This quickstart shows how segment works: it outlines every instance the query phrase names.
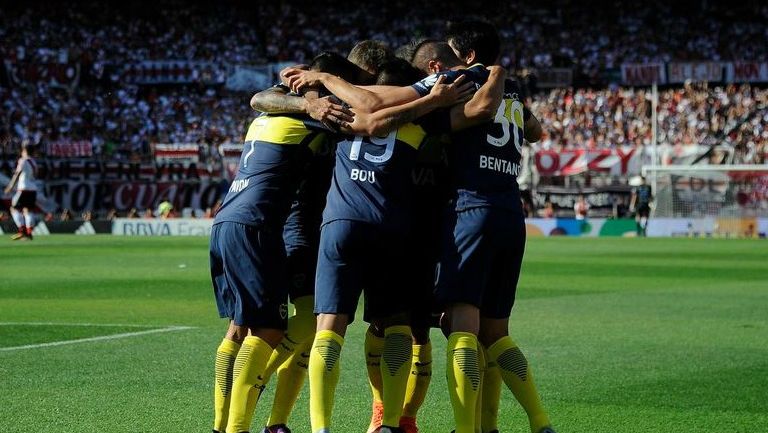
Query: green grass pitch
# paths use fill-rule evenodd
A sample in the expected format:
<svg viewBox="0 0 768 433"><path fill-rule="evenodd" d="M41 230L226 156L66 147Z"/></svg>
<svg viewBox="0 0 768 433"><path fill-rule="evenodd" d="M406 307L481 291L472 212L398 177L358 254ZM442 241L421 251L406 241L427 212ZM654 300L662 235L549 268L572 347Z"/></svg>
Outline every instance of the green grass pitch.
<svg viewBox="0 0 768 433"><path fill-rule="evenodd" d="M768 243L756 240L682 239L592 239L530 238L510 331L533 365L543 399L559 432L768 432ZM42 236L31 242L0 242L0 432L209 432L212 420L212 366L215 350L226 324L217 318L209 281L206 238L147 238ZM369 417L369 398L362 349L364 326L357 321L351 328L342 355L342 376L337 394L334 431L363 433ZM435 369L428 399L419 416L424 433L450 432L452 425L444 375L444 338L433 330ZM528 423L510 393L504 391L501 409L502 433L526 433ZM306 387L290 423L295 432L309 433ZM273 396L270 389L260 401L254 421L254 432L264 423ZM75 344L41 345L75 339L89 339ZM192 327L169 331L170 326ZM7 350L19 346L36 347Z"/></svg>

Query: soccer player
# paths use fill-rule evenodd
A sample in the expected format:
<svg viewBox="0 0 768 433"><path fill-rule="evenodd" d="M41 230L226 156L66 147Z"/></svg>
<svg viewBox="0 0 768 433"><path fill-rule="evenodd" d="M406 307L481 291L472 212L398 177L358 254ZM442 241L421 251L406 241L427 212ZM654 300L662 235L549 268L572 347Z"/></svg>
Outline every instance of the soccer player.
<svg viewBox="0 0 768 433"><path fill-rule="evenodd" d="M499 387L494 377L501 378L528 414L531 431L540 433L552 431L549 419L541 404L527 360L508 334L509 318L513 304L525 243L525 227L516 177L520 169L521 149L524 138L537 139L535 119L519 99L520 91L515 82L507 81L503 103L499 104L493 121L452 135L449 150L449 164L454 182L453 211L448 216L439 268L436 295L441 304L445 306L444 328L448 334L448 382L458 433L473 433L479 425L483 433L496 430ZM448 44L466 65L479 62L495 63L499 53L498 33L489 23L473 22L464 28L453 26L448 33ZM478 423L477 401L481 392L482 364L486 367L486 383L482 390L482 412L489 412L489 420ZM476 64L466 69L471 79L482 82L481 68ZM426 68L442 68L440 64L427 57ZM414 62L420 61L416 52Z"/></svg>
<svg viewBox="0 0 768 433"><path fill-rule="evenodd" d="M4 190L5 194L10 194L16 186L16 192L13 197L11 203L11 214L14 221L18 228L18 232L12 236L11 240L33 240L33 230L35 225L34 216L34 211L36 207L37 191L36 178L37 166L34 160L30 155L30 144L26 141L22 144L20 157L17 162L16 168L8 184Z"/></svg>
<svg viewBox="0 0 768 433"><path fill-rule="evenodd" d="M647 236L647 228L650 211L650 203L653 199L652 190L649 184L647 185L645 177L641 175L641 183L633 189L630 203L630 207L635 213L637 236Z"/></svg>
<svg viewBox="0 0 768 433"><path fill-rule="evenodd" d="M366 296L365 318L384 331L381 365L383 414L381 430L398 430L411 363L411 330L405 315L407 299L402 294L407 287L394 270L402 267L402 251L405 246L404 232L409 224L410 167L429 130L444 130L423 119L392 129L395 123L414 121L419 116L378 115L392 110L386 109L368 116L364 113L356 113L352 132L365 131L367 136L357 136L340 142L337 147L334 177L324 213L316 287L315 311L318 315L318 327L310 358L310 403L312 431L318 433L329 431L335 391L339 375L339 358L347 325L353 320L359 295L364 289ZM473 124L486 118L494 89L501 93L501 87L490 84L487 89L481 89L469 103L450 110L452 120L460 124ZM423 103L436 98L435 88L428 96L405 105Z"/></svg>
<svg viewBox="0 0 768 433"><path fill-rule="evenodd" d="M262 115L256 118L249 127L237 175L215 218L211 236L210 256L213 285L220 316L230 318L229 328L217 352L215 368L215 410L214 431L236 433L248 431L255 406L268 375L267 366L276 345L283 339L287 316L287 285L285 279L285 249L282 235L293 197L308 161L324 144L328 127L307 117ZM322 54L314 60L315 64L339 62L332 54ZM336 68L331 71L354 79L357 68L347 70Z"/></svg>
<svg viewBox="0 0 768 433"><path fill-rule="evenodd" d="M394 54L385 42L377 40L364 40L357 43L349 52L347 59L370 74L369 79L359 84L371 84L376 80L382 65L394 59Z"/></svg>

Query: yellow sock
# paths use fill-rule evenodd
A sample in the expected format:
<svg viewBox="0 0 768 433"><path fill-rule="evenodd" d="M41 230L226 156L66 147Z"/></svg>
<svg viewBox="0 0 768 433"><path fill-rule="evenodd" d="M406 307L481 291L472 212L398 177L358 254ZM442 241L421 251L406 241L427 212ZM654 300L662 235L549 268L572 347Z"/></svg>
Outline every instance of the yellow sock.
<svg viewBox="0 0 768 433"><path fill-rule="evenodd" d="M478 346L477 337L471 333L459 332L450 333L447 345L447 352L446 373L449 395L453 409L456 426L455 433L474 433L475 425L475 412L480 382L480 375L477 350Z"/></svg>
<svg viewBox="0 0 768 433"><path fill-rule="evenodd" d="M478 341L478 347L477 351L478 357L478 367L480 374L480 383L478 387L477 397L475 406L474 429L476 433L482 433L482 419L481 415L482 413L483 399L484 379L484 375L487 365L484 347Z"/></svg>
<svg viewBox="0 0 768 433"><path fill-rule="evenodd" d="M263 340L255 336L248 336L244 340L233 365L233 380L232 393L228 418L227 433L236 433L249 431L255 405L264 387L264 374L265 368L273 348Z"/></svg>
<svg viewBox="0 0 768 433"><path fill-rule="evenodd" d="M374 335L369 329L366 333L365 338L366 367L367 367L369 383L371 390L373 402L382 402L382 391L381 358L384 346L384 338Z"/></svg>
<svg viewBox="0 0 768 433"><path fill-rule="evenodd" d="M416 418L417 414L425 399L431 379L432 373L432 352L431 341L425 344L412 346L412 361L410 374L407 385L403 410L403 417Z"/></svg>
<svg viewBox="0 0 768 433"><path fill-rule="evenodd" d="M310 408L310 417L312 433L320 433L329 429L331 420L336 387L338 383L340 372L339 357L345 339L331 330L324 330L316 333L309 360Z"/></svg>
<svg viewBox="0 0 768 433"><path fill-rule="evenodd" d="M271 426L279 424L286 424L301 391L305 378L307 374L308 362L313 341L313 339L309 338L296 348L294 353L276 372L277 379L273 404L267 425Z"/></svg>
<svg viewBox="0 0 768 433"><path fill-rule="evenodd" d="M240 344L228 339L224 339L221 343L217 350L215 364L214 403L214 410L215 414L213 430L220 432L225 432L230 404L230 397L232 386L233 368L237 354L240 348Z"/></svg>
<svg viewBox="0 0 768 433"><path fill-rule="evenodd" d="M284 338L277 346L274 350L268 362L264 377L268 380L271 375L292 356L295 351L297 346L313 336L316 325L316 318L313 311L314 305L314 296L304 296L293 300L295 311L294 315L288 319L287 330Z"/></svg>
<svg viewBox="0 0 768 433"><path fill-rule="evenodd" d="M548 416L544 410L535 384L532 372L524 355L510 337L506 336L495 342L488 350L488 354L491 359L495 360L502 379L526 412L529 418L530 427L533 432L538 432L541 428L551 425Z"/></svg>
<svg viewBox="0 0 768 433"><path fill-rule="evenodd" d="M488 355L487 349L484 349L486 358L486 367L483 375L482 392L481 390L482 409L478 416L481 418L481 431L487 433L498 429L498 415L501 392L501 386L502 380L497 364Z"/></svg>
<svg viewBox="0 0 768 433"><path fill-rule="evenodd" d="M381 368L383 400L383 411L382 425L398 427L402 413L411 364L412 352L412 335L410 326L391 326L385 329L384 344L381 361Z"/></svg>

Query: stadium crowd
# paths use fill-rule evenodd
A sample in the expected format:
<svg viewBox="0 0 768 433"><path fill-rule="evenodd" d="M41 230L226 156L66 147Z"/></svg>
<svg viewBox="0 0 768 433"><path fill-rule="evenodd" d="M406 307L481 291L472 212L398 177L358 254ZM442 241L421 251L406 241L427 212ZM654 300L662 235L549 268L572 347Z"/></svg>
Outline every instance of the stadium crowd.
<svg viewBox="0 0 768 433"><path fill-rule="evenodd" d="M0 21L0 52L6 68L31 64L79 65L67 75L78 74L78 85L68 86L38 77L27 80L7 74L0 79L0 155L16 155L22 139L30 139L44 153L49 142L89 141L97 158L125 160L150 159L153 143L200 143L202 159L218 159L217 144L239 141L250 113L246 94L232 92L219 85L196 84L155 86L130 84L124 75L132 63L147 60L207 61L217 64L257 64L280 61L304 61L325 48L345 53L355 41L367 38L385 40L394 48L416 37L438 35L458 4L447 3L439 10L414 8L406 1L366 2L351 10L342 2L267 2L254 7L236 0L227 9L201 3L186 4L164 1L116 5L107 14L99 4L87 2L74 7L63 3L34 2L4 5ZM568 1L486 3L472 0L460 3L463 10L474 10L495 20L504 40L502 64L522 74L551 66L568 67L597 86L548 90L536 89L535 80L530 81L529 105L541 120L545 134L542 146L556 149L595 148L651 144L651 102L648 90L607 86L599 73L628 61L709 60L768 60L767 6L756 1L736 5L721 1L676 3L601 2L588 9ZM734 162L765 162L768 116L763 108L768 100L768 91L746 85L722 87L690 86L660 91L658 143L675 145L708 144L723 138L735 148ZM335 25L317 25L315 16Z"/></svg>

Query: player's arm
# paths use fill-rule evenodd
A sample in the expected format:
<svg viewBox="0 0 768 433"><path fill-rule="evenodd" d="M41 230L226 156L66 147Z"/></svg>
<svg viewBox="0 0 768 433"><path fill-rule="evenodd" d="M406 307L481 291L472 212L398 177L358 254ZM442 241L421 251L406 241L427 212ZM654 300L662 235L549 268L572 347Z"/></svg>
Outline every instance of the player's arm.
<svg viewBox="0 0 768 433"><path fill-rule="evenodd" d="M254 94L250 102L251 108L257 111L273 114L306 114L314 119L324 123L353 122L353 113L347 108L328 97L318 98L315 91L304 97L289 95L287 87L276 86Z"/></svg>
<svg viewBox="0 0 768 433"><path fill-rule="evenodd" d="M503 99L504 89L504 84L506 77L506 73L503 68L496 66L489 67L490 73L488 79L467 103L453 107L450 111L451 130L455 131L465 129L472 126L492 120L495 116L497 110Z"/></svg>
<svg viewBox="0 0 768 433"><path fill-rule="evenodd" d="M341 124L341 130L348 133L376 136L384 135L405 124L413 121L438 108L451 106L468 98L474 90L474 85L470 83L462 84L463 79L457 79L451 84L442 84L446 77L440 76L429 94L421 98L398 106L386 108L373 113L355 113L355 121L350 124Z"/></svg>
<svg viewBox="0 0 768 433"><path fill-rule="evenodd" d="M540 123L533 113L524 107L524 111L523 115L524 119L524 136L525 140L531 143L537 142L542 139L543 131Z"/></svg>
<svg viewBox="0 0 768 433"><path fill-rule="evenodd" d="M330 74L316 71L308 71L297 69L285 71L289 87L295 92L301 92L303 88L323 86L339 98L355 108L356 112L371 113L379 110L413 101L419 98L419 93L411 87L383 86L368 86L364 88L353 85L341 78Z"/></svg>

